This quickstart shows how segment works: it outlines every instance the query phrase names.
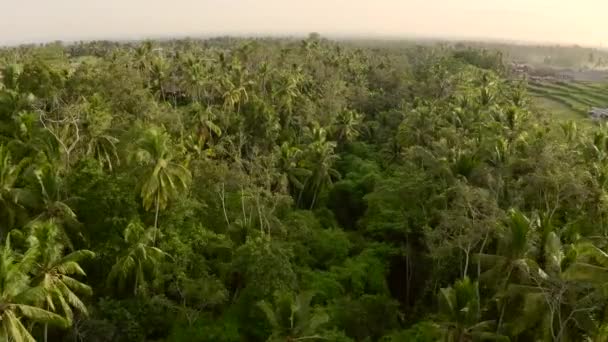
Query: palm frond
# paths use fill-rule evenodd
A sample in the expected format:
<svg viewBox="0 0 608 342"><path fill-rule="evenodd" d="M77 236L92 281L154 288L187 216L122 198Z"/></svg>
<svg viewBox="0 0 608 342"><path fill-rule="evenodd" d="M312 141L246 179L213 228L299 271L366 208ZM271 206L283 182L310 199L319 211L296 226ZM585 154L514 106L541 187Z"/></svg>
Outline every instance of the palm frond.
<svg viewBox="0 0 608 342"><path fill-rule="evenodd" d="M264 301L261 301L257 303L257 305L264 314L269 323L273 329L278 329L280 328L280 324L278 322L277 316L268 303Z"/></svg>
<svg viewBox="0 0 608 342"><path fill-rule="evenodd" d="M6 341L23 342L36 342L27 329L23 325L19 319L16 316L14 312L9 310L5 312L2 316L3 335L7 338Z"/></svg>
<svg viewBox="0 0 608 342"><path fill-rule="evenodd" d="M64 328L66 328L69 326L69 322L60 316L56 314L43 309L28 305L18 304L14 304L15 308L24 316L34 321L53 325Z"/></svg>
<svg viewBox="0 0 608 342"><path fill-rule="evenodd" d="M78 293L84 294L89 296L93 294L93 292L92 287L77 280L63 274L60 278L61 282L62 282L70 289Z"/></svg>

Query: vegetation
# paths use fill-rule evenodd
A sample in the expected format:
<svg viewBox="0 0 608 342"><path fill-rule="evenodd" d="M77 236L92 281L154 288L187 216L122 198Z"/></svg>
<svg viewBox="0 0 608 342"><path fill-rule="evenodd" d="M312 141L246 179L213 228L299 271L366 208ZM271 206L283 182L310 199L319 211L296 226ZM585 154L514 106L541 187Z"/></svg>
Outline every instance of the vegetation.
<svg viewBox="0 0 608 342"><path fill-rule="evenodd" d="M0 339L10 341L439 341L605 341L608 333L606 280L608 276L608 126L580 125L568 121L556 124L533 106L531 94L581 106L603 103L605 95L592 84L529 85L508 79L500 52L450 47L331 42L315 34L304 40L224 39L130 43L94 42L69 45L24 46L0 50L0 314Z"/></svg>
<svg viewBox="0 0 608 342"><path fill-rule="evenodd" d="M471 46L479 48L483 48L495 51L500 51L506 58L540 67L557 68L605 70L608 66L608 54L605 49L572 45L527 44L525 43L518 44L493 42L467 42L466 46ZM466 44L461 43L457 44L461 46Z"/></svg>
<svg viewBox="0 0 608 342"><path fill-rule="evenodd" d="M531 94L541 105L541 107L552 106L563 118L577 120L589 118L589 110L593 107L605 108L608 107L608 97L606 94L607 85L602 83L570 82L558 82L560 83L540 82L531 82L529 85L529 90Z"/></svg>

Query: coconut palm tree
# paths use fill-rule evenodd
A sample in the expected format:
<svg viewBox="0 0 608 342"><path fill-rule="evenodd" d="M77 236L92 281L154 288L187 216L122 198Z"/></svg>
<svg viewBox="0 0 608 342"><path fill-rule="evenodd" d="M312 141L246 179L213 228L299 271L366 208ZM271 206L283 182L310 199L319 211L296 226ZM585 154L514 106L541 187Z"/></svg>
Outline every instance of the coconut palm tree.
<svg viewBox="0 0 608 342"><path fill-rule="evenodd" d="M217 139L221 137L223 132L217 121L217 116L212 107L203 108L203 105L197 102L190 105L189 110L190 117L189 126L194 130L186 136L185 145L201 157L205 151L208 155L214 152L211 148L213 147Z"/></svg>
<svg viewBox="0 0 608 342"><path fill-rule="evenodd" d="M161 56L156 56L151 59L149 68L152 88L160 97L164 102L165 98L165 85L167 81L168 76L170 67L169 63Z"/></svg>
<svg viewBox="0 0 608 342"><path fill-rule="evenodd" d="M200 103L194 103L192 106L192 110L195 116L194 120L197 128L199 137L203 140L203 143L209 142L213 143L214 134L218 138L222 136L222 130L216 122L217 120L217 116L214 112L212 107L208 107L204 109Z"/></svg>
<svg viewBox="0 0 608 342"><path fill-rule="evenodd" d="M338 171L333 169L333 165L339 158L335 153L336 143L331 141L326 140L327 133L323 128L317 127L312 130L313 141L308 147L306 152L307 156L303 164L304 168L310 171L310 175L305 182L305 186L302 191L306 190L312 197L310 208L314 207L318 196L322 191L333 183L333 179L337 179L341 177ZM301 191L300 198L302 193Z"/></svg>
<svg viewBox="0 0 608 342"><path fill-rule="evenodd" d="M133 290L135 295L139 294L139 289L144 286L151 273L154 274L158 269L162 260L168 255L158 248L153 246L155 242L157 228L150 228L146 229L138 222L132 222L124 229L124 237L125 247L122 253L117 259L108 276L108 284L118 283L119 288L124 288L125 284L129 279L133 279Z"/></svg>
<svg viewBox="0 0 608 342"><path fill-rule="evenodd" d="M477 282L472 282L467 276L466 278L457 281L453 286L441 289L439 296L440 316L442 319L441 325L443 329L446 342L461 342L477 340L503 340L508 341L507 337L496 334L495 329L496 322L491 320L483 321L481 316L479 292Z"/></svg>
<svg viewBox="0 0 608 342"><path fill-rule="evenodd" d="M190 97L192 102L196 102L201 101L205 89L209 81L205 72L205 66L200 60L190 55L191 56L186 57L182 68L183 76L182 85Z"/></svg>
<svg viewBox="0 0 608 342"><path fill-rule="evenodd" d="M495 291L494 298L498 307L499 314L497 331L502 331L504 321L511 303L519 298L522 292L527 293L531 290L536 291L532 278L536 275L533 270L539 270L540 268L537 262L538 250L535 246L535 234L539 226L538 222L529 218L519 210L513 209L509 212L505 231L499 231L497 238L497 248L495 254L487 253L477 254L479 278L482 283ZM511 322L513 326L518 326L518 322ZM516 333L518 333L517 328L512 328Z"/></svg>
<svg viewBox="0 0 608 342"><path fill-rule="evenodd" d="M525 214L518 210L513 209L509 212L509 216L507 220L507 230L499 234L497 250L495 254L486 254L482 253L477 255L480 265L484 271L480 276L482 281L497 289L504 289L512 282L514 277L525 275L530 265L536 264L535 255L535 250L532 241L533 228L534 222L528 218Z"/></svg>
<svg viewBox="0 0 608 342"><path fill-rule="evenodd" d="M120 160L118 155L116 146L119 142L119 139L111 135L104 132L104 133L97 135L90 135L86 145L86 154L89 155L98 160L102 167L107 167L111 172L114 165L119 164Z"/></svg>
<svg viewBox="0 0 608 342"><path fill-rule="evenodd" d="M302 82L302 78L300 70L297 70L293 73L283 73L275 83L277 88L273 88L272 96L274 100L278 105L280 114L280 124L283 129L286 129L291 124L293 111L297 100L301 95L300 88L300 83Z"/></svg>
<svg viewBox="0 0 608 342"><path fill-rule="evenodd" d="M84 259L95 257L94 253L87 250L79 250L64 256L65 245L62 240L60 228L51 221L38 222L31 226L31 234L28 240L31 249L37 251L38 260L35 266L33 284L44 290L44 308L53 312L61 311L65 319L71 324L74 316L72 308L74 308L84 315L88 314L86 306L79 297L79 294L90 296L92 292L91 287L70 276L72 275L87 276L79 264ZM48 329L48 324L45 324L44 333L44 340L47 341Z"/></svg>
<svg viewBox="0 0 608 342"><path fill-rule="evenodd" d="M268 82L269 76L272 75L273 68L272 70L268 63L268 62L262 62L259 67L257 73L258 79L256 83L260 84L259 85L260 93L265 96L267 94L268 90Z"/></svg>
<svg viewBox="0 0 608 342"><path fill-rule="evenodd" d="M290 145L285 141L280 147L276 147L275 152L277 155L277 167L278 169L284 177L290 190L302 190L304 186L303 180L311 175L311 171L304 168L299 165L302 158L303 152L298 148Z"/></svg>
<svg viewBox="0 0 608 342"><path fill-rule="evenodd" d="M85 151L86 155L93 157L100 162L102 166L107 166L111 172L114 164L119 164L120 160L117 151L117 146L119 139L115 137L110 133L112 125L113 117L108 106L100 96L94 95L84 104L85 110L84 139Z"/></svg>
<svg viewBox="0 0 608 342"><path fill-rule="evenodd" d="M575 339L577 329L591 334L597 333L599 329L595 316L603 307L597 303L606 298L606 287L605 283L608 275L606 268L592 264L604 258L597 248L587 243L576 244L572 246L564 246L556 232L549 232L544 239L543 248L543 267L529 267L529 281L521 284L510 284L507 296L521 298L520 310L516 313L516 317L509 324L511 332L516 335L532 327L537 327L535 331L539 340L568 341Z"/></svg>
<svg viewBox="0 0 608 342"><path fill-rule="evenodd" d="M336 117L332 125L333 135L336 141L337 141L341 144L352 142L354 139L360 135L360 127L362 123L362 115L354 111L350 110L346 110L339 113Z"/></svg>
<svg viewBox="0 0 608 342"><path fill-rule="evenodd" d="M137 68L142 72L147 71L150 63L149 59L153 49L153 42L148 40L143 42L136 48L134 52L135 54L134 58Z"/></svg>
<svg viewBox="0 0 608 342"><path fill-rule="evenodd" d="M30 248L20 259L12 249L9 236L5 240L4 245L0 253L0 340L4 341L27 342L36 342L21 320L25 318L32 322L55 325L64 328L69 326L69 322L60 316L47 310L34 306L34 304L42 301L45 296L44 291L40 288L32 288L30 274L34 268L38 253L37 248Z"/></svg>
<svg viewBox="0 0 608 342"><path fill-rule="evenodd" d="M25 166L29 163L29 159L25 158L16 165L12 163L11 153L6 146L0 144L0 216L3 226L11 230L15 223L17 215L24 210L22 203L28 196L29 192L17 185ZM4 231L0 236L4 236Z"/></svg>
<svg viewBox="0 0 608 342"><path fill-rule="evenodd" d="M18 83L19 77L22 72L22 65L13 63L9 63L0 71L0 75L2 76L2 84L6 89L17 90L20 88Z"/></svg>
<svg viewBox="0 0 608 342"><path fill-rule="evenodd" d="M37 181L36 186L38 207L40 214L31 222L53 220L60 229L63 243L73 250L72 237L77 236L82 239L81 231L79 233L80 224L75 213L69 205L70 199L65 197L62 187L62 180L56 167L47 163L34 170L34 174Z"/></svg>
<svg viewBox="0 0 608 342"><path fill-rule="evenodd" d="M276 89L273 94L273 96L277 101L282 109L290 114L292 113L294 108L295 100L300 95L299 84L302 78L298 71L294 74L288 73L283 74L280 78Z"/></svg>
<svg viewBox="0 0 608 342"><path fill-rule="evenodd" d="M479 90L479 101L481 105L486 106L490 104L494 100L496 96L496 87L497 81L488 73L484 73L481 80L481 84Z"/></svg>
<svg viewBox="0 0 608 342"><path fill-rule="evenodd" d="M221 84L222 82L222 89L226 89L225 90L222 95L224 102L224 108L227 110L236 110L237 113L240 112L240 107L242 103L248 101L249 97L246 89L244 85L236 84L227 78L223 78Z"/></svg>
<svg viewBox="0 0 608 342"><path fill-rule="evenodd" d="M154 228L158 228L158 219L159 211L165 209L170 201L186 191L191 180L191 173L186 167L173 161L174 157L171 153L170 138L168 134L159 128L150 128L145 131L142 136L136 143L135 156L140 165L140 194L145 210L155 209Z"/></svg>
<svg viewBox="0 0 608 342"><path fill-rule="evenodd" d="M323 325L329 321L329 316L321 309L317 309L311 308L311 301L314 295L310 292L303 292L295 296L288 294L277 294L272 305L265 301L258 302L258 306L266 316L266 318L272 329L272 333L267 341L270 342L314 340L320 341L325 339L322 334L321 330Z"/></svg>

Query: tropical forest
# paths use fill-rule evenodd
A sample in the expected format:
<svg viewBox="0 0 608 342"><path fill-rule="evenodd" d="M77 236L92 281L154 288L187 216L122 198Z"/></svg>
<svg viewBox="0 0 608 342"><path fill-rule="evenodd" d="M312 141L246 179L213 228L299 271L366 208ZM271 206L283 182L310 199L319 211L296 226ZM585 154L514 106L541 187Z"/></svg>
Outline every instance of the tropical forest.
<svg viewBox="0 0 608 342"><path fill-rule="evenodd" d="M0 341L67 341L334 342L608 341L608 124L556 115L536 100L544 94L526 78L514 75L504 52L482 46L331 40L314 33L305 38L231 38L51 43L0 48Z"/></svg>

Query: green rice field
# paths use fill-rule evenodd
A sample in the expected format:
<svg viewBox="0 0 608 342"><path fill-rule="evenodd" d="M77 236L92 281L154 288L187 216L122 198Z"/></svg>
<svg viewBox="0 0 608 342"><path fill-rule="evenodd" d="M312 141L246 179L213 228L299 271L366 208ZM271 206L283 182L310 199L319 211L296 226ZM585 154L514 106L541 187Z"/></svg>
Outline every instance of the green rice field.
<svg viewBox="0 0 608 342"><path fill-rule="evenodd" d="M588 112L591 107L595 107L608 108L608 83L594 83L575 81L570 82L529 82L528 89L530 94L538 107L547 111L556 118L566 120L589 120L588 116Z"/></svg>

